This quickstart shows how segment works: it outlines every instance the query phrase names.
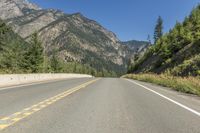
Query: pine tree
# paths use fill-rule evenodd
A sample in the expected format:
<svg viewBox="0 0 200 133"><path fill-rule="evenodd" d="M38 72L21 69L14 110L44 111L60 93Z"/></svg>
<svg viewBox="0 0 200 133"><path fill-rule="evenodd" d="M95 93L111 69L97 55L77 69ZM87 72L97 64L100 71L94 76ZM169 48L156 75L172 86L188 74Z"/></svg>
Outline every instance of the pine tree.
<svg viewBox="0 0 200 133"><path fill-rule="evenodd" d="M14 33L13 35L11 28L6 25L1 19L0 22L0 69L5 73L14 73L22 71L21 64L22 64L23 56L23 50L22 46L23 46L22 42L19 41L17 37L13 38Z"/></svg>
<svg viewBox="0 0 200 133"><path fill-rule="evenodd" d="M5 40L4 42L5 36L5 34L11 29L7 26L6 25L1 19L0 21L0 50L3 50L3 46L5 45Z"/></svg>
<svg viewBox="0 0 200 133"><path fill-rule="evenodd" d="M44 57L43 53L43 49L42 44L38 37L38 35L39 34L35 33L31 36L30 47L28 49L26 55L25 53L26 58L25 56L26 60L26 65L27 69L28 69L33 73L42 72L43 68Z"/></svg>
<svg viewBox="0 0 200 133"><path fill-rule="evenodd" d="M57 57L56 54L56 50L53 50L52 55L52 57L50 61L51 70L55 73L57 73L61 72L62 67L61 66L60 62Z"/></svg>
<svg viewBox="0 0 200 133"><path fill-rule="evenodd" d="M155 27L154 34L154 43L156 44L158 40L162 37L163 33L163 21L160 15L157 20L157 23Z"/></svg>
<svg viewBox="0 0 200 133"><path fill-rule="evenodd" d="M77 71L77 65L75 61L73 69L73 73L76 73Z"/></svg>
<svg viewBox="0 0 200 133"><path fill-rule="evenodd" d="M199 40L200 36L200 5L198 5L197 8L195 8L192 12L190 16L190 20L192 24L192 29L191 29L193 33L192 36L193 36L195 40Z"/></svg>

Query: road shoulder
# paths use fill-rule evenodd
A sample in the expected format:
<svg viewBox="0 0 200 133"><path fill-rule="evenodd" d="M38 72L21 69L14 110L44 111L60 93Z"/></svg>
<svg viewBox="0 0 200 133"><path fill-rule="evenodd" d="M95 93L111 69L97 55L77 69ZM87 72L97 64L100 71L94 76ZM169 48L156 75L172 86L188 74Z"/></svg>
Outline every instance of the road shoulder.
<svg viewBox="0 0 200 133"><path fill-rule="evenodd" d="M127 80L129 79L125 79L123 79L128 81L128 82L132 81L133 81L143 86L147 87L152 90L157 92L158 93L163 95L171 99L188 107L199 112L200 112L200 97L195 95L183 93L182 92L178 92L170 88L164 87L151 83L144 82L130 79L129 78L130 81ZM151 93L153 92L148 92Z"/></svg>

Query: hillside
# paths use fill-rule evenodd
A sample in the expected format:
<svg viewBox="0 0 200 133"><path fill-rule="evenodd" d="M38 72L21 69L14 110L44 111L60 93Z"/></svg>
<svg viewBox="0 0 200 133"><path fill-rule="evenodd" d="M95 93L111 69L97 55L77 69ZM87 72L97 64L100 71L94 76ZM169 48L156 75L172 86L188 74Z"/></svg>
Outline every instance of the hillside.
<svg viewBox="0 0 200 133"><path fill-rule="evenodd" d="M145 41L129 40L131 41L121 42L122 44L127 46L132 50L135 52L139 52L144 50L147 46L149 43Z"/></svg>
<svg viewBox="0 0 200 133"><path fill-rule="evenodd" d="M71 14L66 14L61 11L52 9L42 9L36 5L29 2L25 0L2 0L0 3L0 18L9 24L13 29L18 34L27 41L30 40L30 36L35 32L38 32L41 41L45 48L45 52L46 56L51 57L53 51L58 51L56 53L61 60L65 62L76 62L87 65L99 71L105 71L109 73L113 73L114 72L118 74L126 72L126 64L129 57L133 54L131 48L130 50L127 46L121 45L120 40L116 36L116 35L103 27L98 23L85 17L81 13Z"/></svg>
<svg viewBox="0 0 200 133"><path fill-rule="evenodd" d="M200 75L200 41L200 5L193 9L193 10L189 16L185 19L183 23L179 23L178 21L174 28L160 38L155 45L151 46L143 56L137 60L137 62L132 65L130 72L133 73L137 73L152 72L160 74L161 73L166 73L171 74L177 76L190 76L188 75L195 76Z"/></svg>

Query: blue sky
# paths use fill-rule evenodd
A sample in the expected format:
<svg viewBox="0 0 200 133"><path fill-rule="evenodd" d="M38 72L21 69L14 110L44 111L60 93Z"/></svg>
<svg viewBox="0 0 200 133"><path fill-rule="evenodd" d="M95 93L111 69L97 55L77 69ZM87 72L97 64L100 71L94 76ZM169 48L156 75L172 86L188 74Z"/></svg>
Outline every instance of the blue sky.
<svg viewBox="0 0 200 133"><path fill-rule="evenodd" d="M98 21L102 25L111 31L113 31L122 41L134 39L139 40L146 40L149 33L152 38L155 24L156 20L159 15L164 19L164 31L166 32L173 27L176 21L183 21L183 20L199 2L199 0L28 0L37 4L43 8L50 8L59 9L67 13L73 13L80 12L87 17L94 20Z"/></svg>

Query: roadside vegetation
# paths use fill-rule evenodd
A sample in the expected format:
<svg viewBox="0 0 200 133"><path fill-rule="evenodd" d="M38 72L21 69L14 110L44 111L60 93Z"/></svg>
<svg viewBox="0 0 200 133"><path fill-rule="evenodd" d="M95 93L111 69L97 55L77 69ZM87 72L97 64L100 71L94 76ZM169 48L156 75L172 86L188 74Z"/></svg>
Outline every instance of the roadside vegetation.
<svg viewBox="0 0 200 133"><path fill-rule="evenodd" d="M154 45L150 46L145 53L136 58L133 63L129 67L128 74L123 77L153 83L164 86L173 88L175 90L187 93L195 94L200 96L200 36L200 5L199 5L192 10L191 14L187 17L185 19L182 23L177 22L173 29L172 29L167 33L163 34L163 21L161 17L158 18L157 23L155 27L154 38Z"/></svg>
<svg viewBox="0 0 200 133"><path fill-rule="evenodd" d="M123 76L123 77L126 78L142 81L153 83L166 87L169 87L178 91L187 93L192 94L199 95L200 97L200 77L179 77L173 76L162 74L128 74Z"/></svg>

